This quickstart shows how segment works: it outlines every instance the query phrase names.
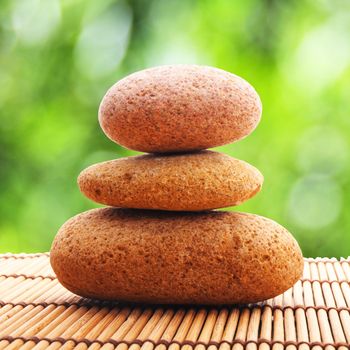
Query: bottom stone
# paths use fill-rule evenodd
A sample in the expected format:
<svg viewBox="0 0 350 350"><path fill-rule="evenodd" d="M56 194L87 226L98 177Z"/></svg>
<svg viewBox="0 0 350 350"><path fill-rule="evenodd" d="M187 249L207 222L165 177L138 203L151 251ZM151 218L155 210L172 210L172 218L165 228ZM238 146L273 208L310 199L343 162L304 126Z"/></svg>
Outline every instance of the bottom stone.
<svg viewBox="0 0 350 350"><path fill-rule="evenodd" d="M71 218L60 229L53 243L51 251L51 264L59 280L67 289L81 296L109 300L155 303L190 304L231 304L256 302L276 296L288 289L300 278L303 268L302 254L296 241L288 231L272 220L252 214L233 212L215 211L195 213L150 211L109 208L102 208L88 211Z"/></svg>

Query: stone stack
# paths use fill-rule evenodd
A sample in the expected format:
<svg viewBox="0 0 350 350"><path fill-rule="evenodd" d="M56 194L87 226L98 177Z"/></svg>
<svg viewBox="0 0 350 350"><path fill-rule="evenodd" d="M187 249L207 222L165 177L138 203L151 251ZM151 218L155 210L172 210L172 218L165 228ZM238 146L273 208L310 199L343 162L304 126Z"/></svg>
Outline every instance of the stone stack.
<svg viewBox="0 0 350 350"><path fill-rule="evenodd" d="M302 254L296 241L288 231L274 221L253 214L212 210L242 203L255 195L261 188L264 176L250 164L221 153L205 150L210 148L239 140L251 133L260 121L262 106L256 91L242 78L219 69L192 65L177 65L156 67L135 73L116 83L103 98L99 112L100 124L107 137L125 147L150 154L112 160L90 166L79 175L78 182L81 192L94 201L110 207L91 210L73 217L62 226L54 241L51 252L51 264L61 283L72 292L87 297L109 300L160 303L223 304L255 302L276 296L291 287L301 275L303 266Z"/></svg>

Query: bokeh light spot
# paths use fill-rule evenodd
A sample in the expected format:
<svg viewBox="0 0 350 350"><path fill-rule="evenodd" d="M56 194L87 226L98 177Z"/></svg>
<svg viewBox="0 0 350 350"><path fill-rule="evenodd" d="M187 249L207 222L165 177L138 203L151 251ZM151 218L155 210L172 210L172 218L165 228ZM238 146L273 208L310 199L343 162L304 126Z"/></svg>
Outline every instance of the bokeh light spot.
<svg viewBox="0 0 350 350"><path fill-rule="evenodd" d="M61 10L59 0L17 0L13 1L12 20L12 27L16 34L19 41L28 45L35 45L43 43L52 35L59 24L61 19Z"/></svg>
<svg viewBox="0 0 350 350"><path fill-rule="evenodd" d="M336 174L343 170L347 164L348 150L348 146L346 141L341 132L337 128L316 126L305 131L300 140L298 146L298 157L297 162L301 171L308 172L312 172L333 175L331 174Z"/></svg>
<svg viewBox="0 0 350 350"><path fill-rule="evenodd" d="M340 213L342 205L342 193L338 184L331 178L327 176L318 174L310 174L299 179L294 185L290 194L288 206L288 212L291 220L300 227L305 229L316 230L331 224L336 220Z"/></svg>
<svg viewBox="0 0 350 350"><path fill-rule="evenodd" d="M336 15L324 24L305 34L305 35L286 71L288 77L292 80L305 91L314 92L320 91L338 79L348 66L350 59L350 41L348 35L348 16Z"/></svg>
<svg viewBox="0 0 350 350"><path fill-rule="evenodd" d="M180 41L168 43L162 46L161 50L157 48L149 53L148 60L148 66L164 65L169 64L181 64L185 63L198 64L203 63L204 60L199 58L200 56L193 47L194 46L184 40L180 40Z"/></svg>
<svg viewBox="0 0 350 350"><path fill-rule="evenodd" d="M103 13L86 24L81 33L76 46L75 55L76 66L81 74L91 79L99 78L112 73L119 65L125 54L129 40L129 36L132 20L132 13L130 8L121 1L117 5L107 8Z"/></svg>

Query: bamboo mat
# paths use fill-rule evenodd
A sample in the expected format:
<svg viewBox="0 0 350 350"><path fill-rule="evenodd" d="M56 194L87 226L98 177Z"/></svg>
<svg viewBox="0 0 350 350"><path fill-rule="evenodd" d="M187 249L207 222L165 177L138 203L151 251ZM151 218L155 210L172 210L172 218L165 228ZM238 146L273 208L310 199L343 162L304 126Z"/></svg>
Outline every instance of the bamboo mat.
<svg viewBox="0 0 350 350"><path fill-rule="evenodd" d="M16 255L6 254L0 256L0 349L60 349L177 350L232 350L329 349L350 349L350 258L340 260L324 258L306 259L303 278L292 288L282 295L261 303L237 307L193 307L147 306L97 302L76 296L60 286L49 264L49 254Z"/></svg>

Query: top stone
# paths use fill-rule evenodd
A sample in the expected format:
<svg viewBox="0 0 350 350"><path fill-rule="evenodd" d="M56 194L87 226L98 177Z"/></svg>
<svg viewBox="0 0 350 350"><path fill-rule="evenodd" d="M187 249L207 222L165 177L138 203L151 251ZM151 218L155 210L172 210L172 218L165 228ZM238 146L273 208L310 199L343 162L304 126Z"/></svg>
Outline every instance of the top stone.
<svg viewBox="0 0 350 350"><path fill-rule="evenodd" d="M260 98L252 86L242 78L220 69L205 66L189 65L172 65L155 67L134 73L121 80L111 87L102 100L99 110L99 122L106 135L112 140L127 148L143 152L157 153L176 152L185 152L209 148L237 141L251 133L255 128L260 120L262 108Z"/></svg>

